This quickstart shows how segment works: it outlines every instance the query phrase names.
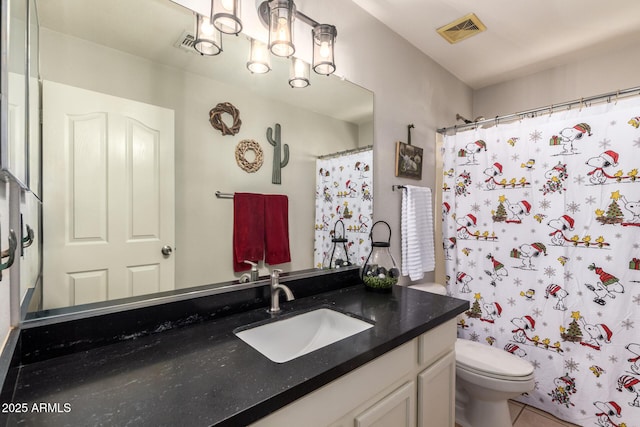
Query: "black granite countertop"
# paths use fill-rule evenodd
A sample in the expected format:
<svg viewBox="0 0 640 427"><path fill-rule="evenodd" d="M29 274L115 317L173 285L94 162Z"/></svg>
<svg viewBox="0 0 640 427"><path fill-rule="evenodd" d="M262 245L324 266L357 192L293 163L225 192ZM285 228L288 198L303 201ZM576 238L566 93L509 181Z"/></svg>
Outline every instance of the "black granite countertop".
<svg viewBox="0 0 640 427"><path fill-rule="evenodd" d="M369 293L360 285L320 294L281 304L283 312L276 317L282 317L324 306L374 321L375 327L285 363L274 363L235 336L234 329L271 318L264 308L236 314L202 323L20 366L13 400L14 404L25 404L26 412L10 414L9 425L66 426L90 425L95 426L173 426L246 425L259 419L454 317L468 307L469 302L397 286L391 294Z"/></svg>

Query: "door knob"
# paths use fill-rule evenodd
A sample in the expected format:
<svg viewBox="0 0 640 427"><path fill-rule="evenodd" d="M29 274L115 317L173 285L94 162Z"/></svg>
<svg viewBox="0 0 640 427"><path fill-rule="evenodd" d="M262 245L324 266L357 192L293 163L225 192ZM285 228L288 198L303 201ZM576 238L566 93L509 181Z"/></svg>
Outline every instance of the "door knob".
<svg viewBox="0 0 640 427"><path fill-rule="evenodd" d="M172 252L172 247L168 245L166 245L162 247L161 251L164 256L170 256Z"/></svg>

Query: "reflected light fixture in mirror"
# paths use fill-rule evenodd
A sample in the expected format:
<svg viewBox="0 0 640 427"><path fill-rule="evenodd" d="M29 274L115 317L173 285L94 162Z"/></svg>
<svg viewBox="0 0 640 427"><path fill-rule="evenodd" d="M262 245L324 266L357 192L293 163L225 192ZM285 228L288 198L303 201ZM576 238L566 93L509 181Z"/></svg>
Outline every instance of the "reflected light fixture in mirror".
<svg viewBox="0 0 640 427"><path fill-rule="evenodd" d="M247 67L252 73L261 74L268 73L271 69L271 61L269 52L266 44L256 39L252 39L251 42L250 57L247 63Z"/></svg>
<svg viewBox="0 0 640 427"><path fill-rule="evenodd" d="M327 24L321 24L314 27L312 31L313 41L313 68L316 73L324 75L330 75L336 70L334 59L334 47L337 31L335 26Z"/></svg>
<svg viewBox="0 0 640 427"><path fill-rule="evenodd" d="M222 45L221 34L210 21L210 17L196 14L196 25L194 47L201 55L212 56L218 55L222 50Z"/></svg>
<svg viewBox="0 0 640 427"><path fill-rule="evenodd" d="M295 3L291 0L272 0L269 4L270 11L269 20L269 49L274 55L282 57L289 57L295 53L295 47L293 43L293 22L295 14Z"/></svg>
<svg viewBox="0 0 640 427"><path fill-rule="evenodd" d="M241 9L241 0L212 0L212 4L211 8L212 12L212 21L214 26L221 32L225 34L237 34L241 32L243 27L240 19Z"/></svg>
<svg viewBox="0 0 640 427"><path fill-rule="evenodd" d="M310 65L302 60L294 57L295 58L291 58L290 70L290 74L289 85L293 88L303 88L309 86L310 82Z"/></svg>

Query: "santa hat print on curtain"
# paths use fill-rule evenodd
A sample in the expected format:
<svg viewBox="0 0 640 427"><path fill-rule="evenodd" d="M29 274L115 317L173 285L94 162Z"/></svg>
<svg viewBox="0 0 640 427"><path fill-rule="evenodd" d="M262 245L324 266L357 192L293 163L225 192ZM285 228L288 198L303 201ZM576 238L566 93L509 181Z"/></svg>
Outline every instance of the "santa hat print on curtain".
<svg viewBox="0 0 640 427"><path fill-rule="evenodd" d="M607 150L601 154L601 157L605 159L610 165L614 166L614 167L618 165L618 162L619 154L612 150Z"/></svg>
<svg viewBox="0 0 640 427"><path fill-rule="evenodd" d="M474 304L485 301L484 311L493 312L492 323L472 309L465 313L465 327L458 329L458 336L503 349L512 349L535 366L536 389L516 399L578 425L619 425L636 426L640 416L640 261L640 146L640 96L625 100L539 116L485 128L481 127L444 136L443 158L445 174L442 191L443 215L443 241L456 237L456 245L444 245L448 293ZM607 418L616 420L616 424L607 424Z"/></svg>
<svg viewBox="0 0 640 427"><path fill-rule="evenodd" d="M581 133L584 134L588 134L588 136L591 136L591 130L590 126L586 123L580 123L576 125L575 124L574 129L575 129Z"/></svg>

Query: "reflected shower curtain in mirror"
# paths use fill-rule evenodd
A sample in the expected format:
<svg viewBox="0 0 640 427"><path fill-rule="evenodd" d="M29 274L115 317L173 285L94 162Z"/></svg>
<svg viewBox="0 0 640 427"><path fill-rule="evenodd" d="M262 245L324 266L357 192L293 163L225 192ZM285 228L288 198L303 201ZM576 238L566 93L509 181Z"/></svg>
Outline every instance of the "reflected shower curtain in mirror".
<svg viewBox="0 0 640 427"><path fill-rule="evenodd" d="M314 265L321 269L324 256L331 249L334 226L337 220L343 220L346 234L349 260L353 265L362 265L371 249L368 233L372 224L373 206L373 149L326 159L317 159L316 164L315 222ZM338 234L343 230L339 225Z"/></svg>
<svg viewBox="0 0 640 427"><path fill-rule="evenodd" d="M543 115L516 122L462 132L444 138L443 234L448 294L470 301L470 309L458 319L458 336L502 349L531 362L535 368L536 386L532 392L517 399L577 425L640 426L640 174L640 97Z"/></svg>

